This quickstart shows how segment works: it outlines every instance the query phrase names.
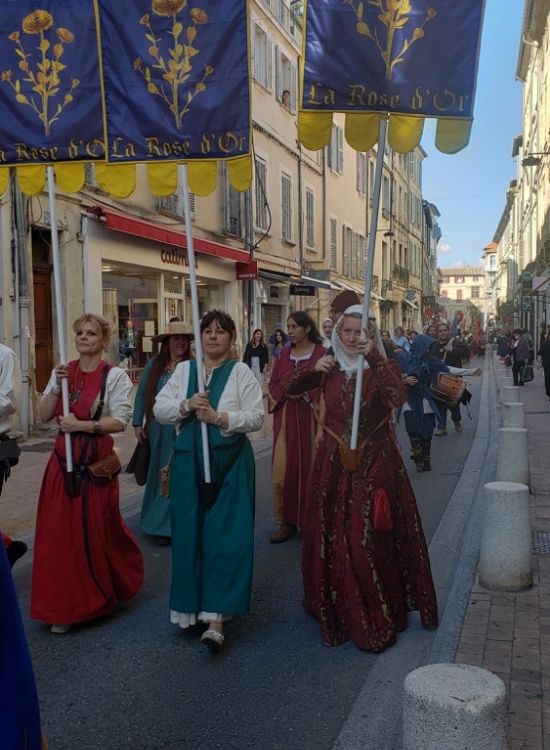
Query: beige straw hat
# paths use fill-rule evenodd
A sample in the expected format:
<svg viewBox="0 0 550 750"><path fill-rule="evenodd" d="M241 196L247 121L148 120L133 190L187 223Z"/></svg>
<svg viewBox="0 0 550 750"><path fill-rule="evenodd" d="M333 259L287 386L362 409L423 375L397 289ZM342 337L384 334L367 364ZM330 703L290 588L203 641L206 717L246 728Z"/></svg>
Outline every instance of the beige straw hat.
<svg viewBox="0 0 550 750"><path fill-rule="evenodd" d="M178 335L184 335L194 340L194 336L192 328L188 323L181 321L174 321L167 325L164 332L152 337L152 341L155 342L161 343L171 336Z"/></svg>

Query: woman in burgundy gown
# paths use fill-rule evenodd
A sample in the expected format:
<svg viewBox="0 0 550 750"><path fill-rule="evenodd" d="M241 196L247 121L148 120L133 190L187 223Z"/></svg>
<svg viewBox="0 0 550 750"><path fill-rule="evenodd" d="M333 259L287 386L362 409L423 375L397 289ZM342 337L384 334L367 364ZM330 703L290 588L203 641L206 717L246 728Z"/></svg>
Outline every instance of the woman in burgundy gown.
<svg viewBox="0 0 550 750"><path fill-rule="evenodd" d="M126 373L118 367L110 367L101 357L109 342L111 326L103 317L86 313L73 324L79 359L56 366L40 403L40 415L44 422L56 417L60 429L44 475L38 505L32 582L31 617L52 624L53 633L66 633L74 623L91 620L111 612L119 602L128 600L138 592L143 582L143 558L135 539L122 520L119 509L119 484L116 476L101 487L86 480L77 496L68 495L65 484L65 433L71 433L74 467L85 466L112 453L113 443L112 433L123 431L131 416L129 396L132 385ZM61 393L61 380L68 377L70 414L63 417ZM105 386L104 402L100 416L96 417L103 382Z"/></svg>
<svg viewBox="0 0 550 750"><path fill-rule="evenodd" d="M361 306L347 308L332 334L334 357L326 355L309 368L296 373L288 388L290 395L319 387L322 434L313 463L303 531L303 557L304 607L320 621L322 637L327 644L336 645L352 640L362 650L381 651L395 642L398 633L407 627L407 612L419 609L422 624L430 629L437 626L437 604L426 543L414 495L396 441L390 418L392 409L406 401L406 390L398 364L385 358L380 336L372 324L367 339L361 339ZM353 402L357 369L362 358L366 359L360 413L357 469L346 470L341 456L350 440Z"/></svg>
<svg viewBox="0 0 550 750"><path fill-rule="evenodd" d="M273 413L273 428L272 481L273 513L278 526L269 538L272 543L281 543L294 536L303 524L310 469L314 451L315 421L308 393L290 397L287 391L287 386L295 372L310 365L326 353L318 329L313 320L306 312L296 311L289 316L287 323L291 347L283 349L274 364L269 385L269 411Z"/></svg>

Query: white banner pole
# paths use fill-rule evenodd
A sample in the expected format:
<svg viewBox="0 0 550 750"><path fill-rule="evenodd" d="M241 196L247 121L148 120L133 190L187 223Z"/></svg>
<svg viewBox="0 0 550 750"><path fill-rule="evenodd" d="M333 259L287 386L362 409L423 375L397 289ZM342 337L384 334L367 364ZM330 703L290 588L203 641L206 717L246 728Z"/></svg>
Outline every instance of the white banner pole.
<svg viewBox="0 0 550 750"><path fill-rule="evenodd" d="M59 354L61 363L67 363L67 352L65 338L65 300L62 293L61 280L61 271L59 255L59 244L58 237L54 170L52 166L47 166L47 173L50 219L52 256L54 275L54 283ZM61 380L63 415L66 416L70 414L69 393L69 385L67 377ZM73 471L73 462L71 438L70 432L65 434L66 469L69 474Z"/></svg>
<svg viewBox="0 0 550 750"><path fill-rule="evenodd" d="M196 275L195 256L192 229L189 191L187 173L187 166L181 163L178 167L180 184L182 189L185 229L187 244L187 255L189 267L189 283L191 295L193 332L194 332L198 387L200 392L205 391L205 385L203 367L203 357L200 328L200 323ZM201 433L204 462L204 475L206 484L211 482L210 460L209 455L208 432L206 423L201 422Z"/></svg>
<svg viewBox="0 0 550 750"><path fill-rule="evenodd" d="M367 327L368 321L373 272L376 238L380 199L383 167L386 139L387 120L381 116L380 120L376 162L373 188L371 221L368 239L367 256L365 267L365 285L361 325L363 329ZM352 451L357 448L362 385L364 366L364 359L361 357L357 373L353 409L352 427L350 445Z"/></svg>

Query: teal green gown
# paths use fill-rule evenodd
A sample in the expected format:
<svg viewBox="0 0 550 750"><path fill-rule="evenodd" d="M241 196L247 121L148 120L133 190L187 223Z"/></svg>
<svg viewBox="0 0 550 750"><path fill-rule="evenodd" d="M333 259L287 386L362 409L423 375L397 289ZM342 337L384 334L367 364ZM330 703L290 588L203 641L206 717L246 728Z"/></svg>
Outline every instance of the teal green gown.
<svg viewBox="0 0 550 750"><path fill-rule="evenodd" d="M254 456L250 442L244 434L234 434L224 437L216 426L208 425L212 481L220 488L214 503L210 508L202 490L203 467L200 422L192 415L184 421L174 447L170 477L170 498L173 539L172 550L172 581L169 608L178 613L198 613L202 612L243 614L249 611L252 579L254 527ZM209 399L215 409L226 383L228 374L223 365L218 383L209 385ZM196 392L196 363L192 362L188 391L188 398ZM228 363L229 373L234 363Z"/></svg>
<svg viewBox="0 0 550 750"><path fill-rule="evenodd" d="M160 425L152 415L147 427L151 451L151 455L145 488L141 514L141 529L144 534L161 537L171 537L170 504L167 497L160 495L160 469L167 464L174 444L176 433L173 425ZM145 368L137 390L134 408L133 426L142 426L145 414L147 385L155 358L151 358ZM167 370L163 372L155 388L155 394L158 394L171 377L172 371Z"/></svg>

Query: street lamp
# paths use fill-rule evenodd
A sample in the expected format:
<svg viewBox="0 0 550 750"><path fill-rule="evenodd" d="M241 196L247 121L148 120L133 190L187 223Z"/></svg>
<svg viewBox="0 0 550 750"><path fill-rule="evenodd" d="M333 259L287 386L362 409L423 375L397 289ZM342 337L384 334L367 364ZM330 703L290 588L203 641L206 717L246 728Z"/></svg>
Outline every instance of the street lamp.
<svg viewBox="0 0 550 750"><path fill-rule="evenodd" d="M535 152L527 154L521 161L523 167L535 166L539 166L544 156L550 155L550 150L545 152Z"/></svg>

